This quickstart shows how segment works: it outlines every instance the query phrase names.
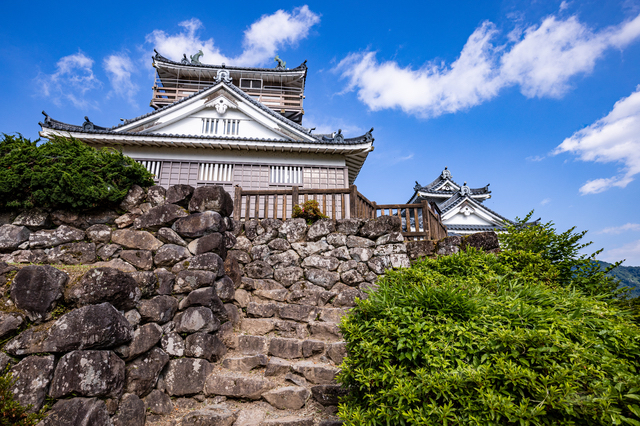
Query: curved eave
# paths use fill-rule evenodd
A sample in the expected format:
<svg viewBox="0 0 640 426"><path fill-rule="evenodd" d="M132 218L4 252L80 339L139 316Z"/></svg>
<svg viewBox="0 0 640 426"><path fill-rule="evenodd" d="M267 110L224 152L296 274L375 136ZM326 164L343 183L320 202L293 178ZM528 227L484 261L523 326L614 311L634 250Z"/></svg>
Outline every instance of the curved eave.
<svg viewBox="0 0 640 426"><path fill-rule="evenodd" d="M187 71L195 73L205 73L214 75L219 70L223 69L232 72L245 72L250 73L271 74L283 77L293 77L306 76L307 72L307 68L299 67L291 69L281 70L273 68L254 68L232 67L224 67L217 65L212 65L204 64L200 65L188 64L183 64L175 62L166 62L154 59L153 65L156 70L160 68L173 71Z"/></svg>

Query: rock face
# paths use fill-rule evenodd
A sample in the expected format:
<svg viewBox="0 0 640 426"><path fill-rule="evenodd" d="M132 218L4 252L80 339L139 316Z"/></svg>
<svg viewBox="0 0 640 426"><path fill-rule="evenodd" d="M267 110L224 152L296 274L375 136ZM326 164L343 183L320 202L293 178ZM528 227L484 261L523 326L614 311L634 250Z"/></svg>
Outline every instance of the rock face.
<svg viewBox="0 0 640 426"><path fill-rule="evenodd" d="M115 308L124 310L133 308L140 297L140 291L133 277L129 274L113 268L102 267L90 270L75 284L71 286L66 290L65 299L70 302L80 306L94 304L109 301Z"/></svg>
<svg viewBox="0 0 640 426"><path fill-rule="evenodd" d="M189 212L197 212L214 211L219 213L224 216L230 216L233 212L233 202L229 194L220 186L203 186L195 189L189 203Z"/></svg>
<svg viewBox="0 0 640 426"><path fill-rule="evenodd" d="M104 303L97 305L92 305L76 309L66 314L53 323L52 327L33 327L27 330L6 344L5 349L8 353L15 355L23 355L44 352L67 352L75 350L94 348L107 348L116 346L131 340L133 333L132 329L126 318L109 303Z"/></svg>
<svg viewBox="0 0 640 426"><path fill-rule="evenodd" d="M91 397L118 397L121 393L124 385L125 375L125 363L111 351L90 350L86 351L79 350L68 353L61 358L56 367L49 393L54 398L62 398L73 394Z"/></svg>
<svg viewBox="0 0 640 426"><path fill-rule="evenodd" d="M144 396L148 394L156 384L160 373L169 360L169 356L162 350L158 348L153 349L129 363L126 367L126 381L125 388L126 392L132 393L140 396Z"/></svg>
<svg viewBox="0 0 640 426"><path fill-rule="evenodd" d="M157 240L152 234L146 231L138 231L127 229L114 230L112 234L112 242L131 249L138 249L155 251L163 245L161 241Z"/></svg>
<svg viewBox="0 0 640 426"><path fill-rule="evenodd" d="M63 288L68 280L67 274L51 266L34 266L23 267L16 275L11 285L11 297L17 308L24 310L31 321L39 321L45 318L47 313L54 309L56 301L62 297Z"/></svg>
<svg viewBox="0 0 640 426"><path fill-rule="evenodd" d="M134 227L138 229L148 229L157 230L162 227L171 226L177 219L188 216L188 212L183 208L174 204L164 204L153 208L138 218L133 223Z"/></svg>
<svg viewBox="0 0 640 426"><path fill-rule="evenodd" d="M55 359L53 355L47 356L29 356L25 358L9 370L16 380L11 389L15 399L23 406L33 405L29 412L36 412L43 406L47 390L54 371L54 363Z"/></svg>
<svg viewBox="0 0 640 426"><path fill-rule="evenodd" d="M18 329L24 321L24 319L22 315L18 313L10 313L0 312L0 339Z"/></svg>
<svg viewBox="0 0 640 426"><path fill-rule="evenodd" d="M144 426L146 418L145 404L137 395L131 394L125 394L122 398L118 407L118 412L112 417L113 426Z"/></svg>
<svg viewBox="0 0 640 426"><path fill-rule="evenodd" d="M215 232L223 232L227 229L224 224L222 216L217 212L213 211L207 211L200 213L192 214L186 217L179 219L173 224L172 229L182 237L193 238L197 238Z"/></svg>
<svg viewBox="0 0 640 426"><path fill-rule="evenodd" d="M27 227L23 226L18 226L7 224L0 226L0 251L12 251L18 249L21 244L29 240L29 237L31 233Z"/></svg>
<svg viewBox="0 0 640 426"><path fill-rule="evenodd" d="M205 384L205 380L210 373L212 368L209 362L202 359L183 358L170 361L165 373L165 388L167 393L172 396L179 396L190 395L202 392Z"/></svg>
<svg viewBox="0 0 640 426"><path fill-rule="evenodd" d="M85 237L85 231L65 225L61 225L56 230L41 230L29 235L29 248L47 248L56 246L62 244L77 241L82 241Z"/></svg>
<svg viewBox="0 0 640 426"><path fill-rule="evenodd" d="M48 413L46 418L38 426L113 426L109 416L105 403L101 400L96 398L73 398L71 399L65 399L57 401Z"/></svg>

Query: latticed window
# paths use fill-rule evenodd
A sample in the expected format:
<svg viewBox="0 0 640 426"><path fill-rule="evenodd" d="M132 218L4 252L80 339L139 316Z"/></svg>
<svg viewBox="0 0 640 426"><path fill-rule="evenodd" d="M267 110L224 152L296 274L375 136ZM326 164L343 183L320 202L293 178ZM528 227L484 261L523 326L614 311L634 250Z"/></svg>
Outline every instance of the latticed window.
<svg viewBox="0 0 640 426"><path fill-rule="evenodd" d="M302 167L290 166L271 166L270 171L270 183L275 184L283 184L300 185L303 183L302 172Z"/></svg>
<svg viewBox="0 0 640 426"><path fill-rule="evenodd" d="M154 179L158 180L160 176L161 167L162 165L162 161L140 160L135 160L144 167L151 173L154 175Z"/></svg>
<svg viewBox="0 0 640 426"><path fill-rule="evenodd" d="M234 136L239 134L240 120L235 119L202 118L202 133L206 135L229 135Z"/></svg>
<svg viewBox="0 0 640 426"><path fill-rule="evenodd" d="M216 181L231 182L233 177L233 164L204 163L200 163L199 168L198 181Z"/></svg>

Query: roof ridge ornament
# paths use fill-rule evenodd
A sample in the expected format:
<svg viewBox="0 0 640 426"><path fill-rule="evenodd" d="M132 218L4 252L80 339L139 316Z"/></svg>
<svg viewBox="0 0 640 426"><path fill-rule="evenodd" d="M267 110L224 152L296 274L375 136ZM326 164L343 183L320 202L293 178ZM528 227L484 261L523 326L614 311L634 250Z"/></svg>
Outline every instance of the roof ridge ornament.
<svg viewBox="0 0 640 426"><path fill-rule="evenodd" d="M201 49L194 55L190 55L191 62L189 62L193 65L202 65L202 64L199 60L199 58L203 56L203 53Z"/></svg>
<svg viewBox="0 0 640 426"><path fill-rule="evenodd" d="M279 55L276 55L275 59L274 57L274 61L278 62L278 64L275 68L275 69L280 70L286 70L286 62L279 58Z"/></svg>
<svg viewBox="0 0 640 426"><path fill-rule="evenodd" d="M342 135L342 131L340 128L337 133L334 137L334 142L339 143L344 143L344 136Z"/></svg>
<svg viewBox="0 0 640 426"><path fill-rule="evenodd" d="M45 117L44 124L48 125L46 126L51 126L51 119L49 115L43 110L42 113Z"/></svg>
<svg viewBox="0 0 640 426"><path fill-rule="evenodd" d="M225 69L220 69L219 71L218 69L216 76L213 82L217 84L221 82L227 83L231 83L233 81L231 80L229 71Z"/></svg>
<svg viewBox="0 0 640 426"><path fill-rule="evenodd" d="M451 173L448 169L446 166L441 175L445 179L451 179L452 177Z"/></svg>
<svg viewBox="0 0 640 426"><path fill-rule="evenodd" d="M416 185L414 187L414 191L416 191L416 192L420 190L421 188L422 190L422 187L417 180L415 181Z"/></svg>
<svg viewBox="0 0 640 426"><path fill-rule="evenodd" d="M373 142L374 140L373 135L372 137L372 133L374 129L373 127L367 132L366 132L364 136L365 142Z"/></svg>
<svg viewBox="0 0 640 426"><path fill-rule="evenodd" d="M89 120L88 116L86 116L84 117L85 121L82 125L83 131L91 131L95 130L95 127L93 123Z"/></svg>
<svg viewBox="0 0 640 426"><path fill-rule="evenodd" d="M461 195L465 196L469 196L471 194L471 190L470 189L467 185L467 182L465 181L463 186L460 189L460 191Z"/></svg>

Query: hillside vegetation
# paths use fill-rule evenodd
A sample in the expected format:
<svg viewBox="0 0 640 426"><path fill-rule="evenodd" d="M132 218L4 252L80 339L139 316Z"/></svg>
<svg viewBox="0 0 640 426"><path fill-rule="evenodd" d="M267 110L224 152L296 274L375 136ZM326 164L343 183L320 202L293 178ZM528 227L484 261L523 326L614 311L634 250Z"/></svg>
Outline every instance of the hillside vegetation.
<svg viewBox="0 0 640 426"><path fill-rule="evenodd" d="M503 239L503 252L496 256L471 249L453 256L424 260L407 269L390 272L379 283L379 289L357 305L341 325L349 352L338 380L352 391L339 406L339 413L347 425L606 425L617 424L640 425L640 329L618 298L617 283L596 265L590 257L578 255L584 233L557 233L551 223L523 226L528 217L515 225Z"/></svg>
<svg viewBox="0 0 640 426"><path fill-rule="evenodd" d="M615 267L607 272L608 275L617 279L620 281L620 286L631 288L630 293L633 297L640 297L640 267L626 266L619 266ZM611 268L612 264L602 261L598 261L601 269Z"/></svg>
<svg viewBox="0 0 640 426"><path fill-rule="evenodd" d="M124 198L132 185L149 186L154 185L153 176L142 166L132 159L113 149L94 149L77 140L70 138L56 137L52 140L42 143L24 138L20 135L12 136L5 134L0 143L0 209L27 209L36 207L47 209L68 209L83 210L117 204Z"/></svg>

